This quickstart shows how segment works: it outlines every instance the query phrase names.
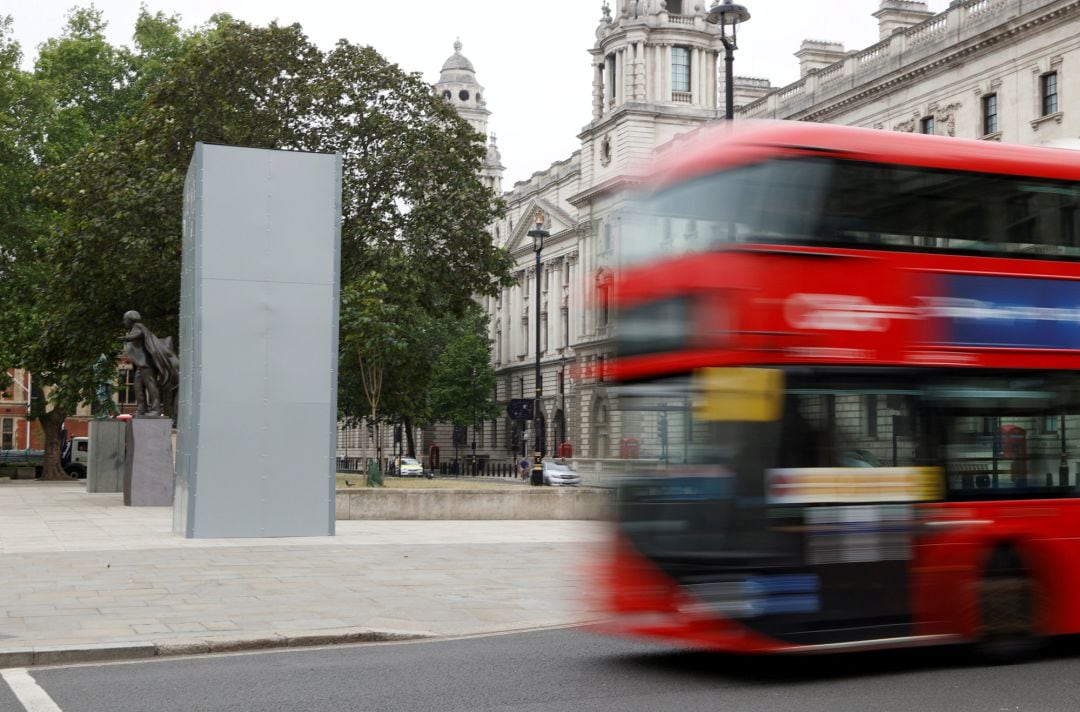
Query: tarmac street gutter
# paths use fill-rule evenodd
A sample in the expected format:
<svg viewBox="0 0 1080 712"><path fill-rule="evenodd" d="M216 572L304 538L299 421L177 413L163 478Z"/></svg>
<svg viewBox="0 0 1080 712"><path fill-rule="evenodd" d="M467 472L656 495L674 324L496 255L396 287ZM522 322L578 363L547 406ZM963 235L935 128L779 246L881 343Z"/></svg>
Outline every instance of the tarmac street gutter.
<svg viewBox="0 0 1080 712"><path fill-rule="evenodd" d="M429 632L381 630L359 628L295 632L281 632L268 635L230 636L172 639L150 642L99 644L85 644L66 646L33 646L25 648L0 649L0 669L53 665L141 660L159 657L223 653L347 644L405 641L441 637Z"/></svg>

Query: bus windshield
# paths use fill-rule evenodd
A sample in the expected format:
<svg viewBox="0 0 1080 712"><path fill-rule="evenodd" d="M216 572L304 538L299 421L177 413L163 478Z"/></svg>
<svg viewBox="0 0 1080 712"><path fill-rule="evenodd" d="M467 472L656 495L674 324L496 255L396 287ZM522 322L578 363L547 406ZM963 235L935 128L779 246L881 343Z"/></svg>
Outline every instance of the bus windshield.
<svg viewBox="0 0 1080 712"><path fill-rule="evenodd" d="M620 260L627 265L679 254L712 251L734 243L793 244L958 253L1050 259L1080 258L1080 186L1064 181L878 164L828 158L793 158L774 160L713 173L661 190L643 200L627 219L620 244Z"/></svg>

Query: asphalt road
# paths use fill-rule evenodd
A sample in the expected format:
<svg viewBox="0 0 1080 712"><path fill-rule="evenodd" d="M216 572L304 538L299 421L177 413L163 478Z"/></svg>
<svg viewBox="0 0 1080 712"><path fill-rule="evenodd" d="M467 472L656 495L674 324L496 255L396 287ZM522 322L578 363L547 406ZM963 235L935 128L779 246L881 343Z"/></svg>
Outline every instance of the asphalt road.
<svg viewBox="0 0 1080 712"><path fill-rule="evenodd" d="M527 712L636 712L718 710L748 712L930 711L934 710L996 712L1024 710L1072 712L1080 707L1080 641L1056 643L1046 657L1020 666L981 667L956 648L793 658L750 658L671 650L643 643L600 637L576 630L561 629L489 637L164 660L139 663L30 669L30 674L56 705L32 708L31 712L134 712L297 710L331 712L350 710L412 712L481 710ZM20 712L4 683L0 680L0 710Z"/></svg>

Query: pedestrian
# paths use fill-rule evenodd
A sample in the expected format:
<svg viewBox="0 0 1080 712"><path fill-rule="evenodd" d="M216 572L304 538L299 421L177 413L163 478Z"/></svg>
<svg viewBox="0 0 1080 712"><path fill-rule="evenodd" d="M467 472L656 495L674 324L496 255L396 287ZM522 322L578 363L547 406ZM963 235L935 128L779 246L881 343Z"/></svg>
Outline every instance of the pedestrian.
<svg viewBox="0 0 1080 712"><path fill-rule="evenodd" d="M530 466L530 462L527 458L523 457L518 463L519 471L519 476L522 480L529 478Z"/></svg>

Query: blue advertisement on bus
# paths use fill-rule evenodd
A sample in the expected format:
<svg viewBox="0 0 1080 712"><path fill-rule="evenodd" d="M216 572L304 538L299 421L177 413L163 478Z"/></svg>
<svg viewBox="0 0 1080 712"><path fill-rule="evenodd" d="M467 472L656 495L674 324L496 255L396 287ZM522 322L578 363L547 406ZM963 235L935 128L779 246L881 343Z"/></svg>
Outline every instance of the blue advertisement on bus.
<svg viewBox="0 0 1080 712"><path fill-rule="evenodd" d="M949 275L942 278L944 296L929 299L928 314L940 324L937 330L946 344L961 346L1006 347L1053 349L1080 349L1080 281L969 275Z"/></svg>

